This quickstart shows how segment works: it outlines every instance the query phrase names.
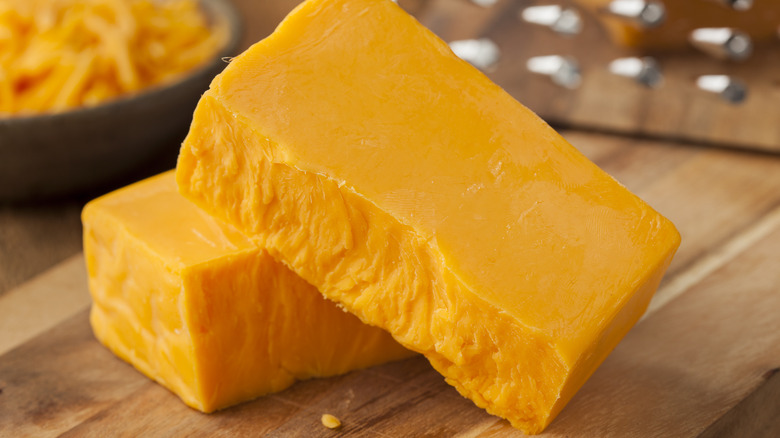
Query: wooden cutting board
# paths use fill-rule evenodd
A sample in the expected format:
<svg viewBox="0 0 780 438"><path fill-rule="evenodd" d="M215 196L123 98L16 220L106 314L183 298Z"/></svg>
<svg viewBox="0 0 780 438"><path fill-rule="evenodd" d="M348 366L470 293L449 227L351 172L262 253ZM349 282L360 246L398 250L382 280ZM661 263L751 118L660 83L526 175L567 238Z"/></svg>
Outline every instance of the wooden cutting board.
<svg viewBox="0 0 780 438"><path fill-rule="evenodd" d="M780 436L780 279L780 157L614 137L570 131L564 134L592 159L674 221L683 235L683 244L647 315L627 336L543 435L558 437ZM178 398L112 355L93 338L88 323L88 297L83 263L80 254L19 288L0 296L0 436L340 436L520 436L506 421L490 416L462 397L419 357L338 377L302 382L285 391L207 416L186 407ZM332 413L343 421L342 429L333 432L319 424L322 413Z"/></svg>

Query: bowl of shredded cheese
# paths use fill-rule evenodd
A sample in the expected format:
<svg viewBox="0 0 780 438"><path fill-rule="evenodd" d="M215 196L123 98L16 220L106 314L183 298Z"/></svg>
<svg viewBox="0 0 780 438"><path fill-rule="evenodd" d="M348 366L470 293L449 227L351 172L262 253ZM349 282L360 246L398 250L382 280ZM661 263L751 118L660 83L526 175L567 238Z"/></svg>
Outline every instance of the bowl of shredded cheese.
<svg viewBox="0 0 780 438"><path fill-rule="evenodd" d="M132 172L160 153L161 148L176 148L187 131L197 101L212 79L226 65L223 59L235 54L240 39L240 22L237 12L228 0L0 0L0 201L48 197L82 191Z"/></svg>

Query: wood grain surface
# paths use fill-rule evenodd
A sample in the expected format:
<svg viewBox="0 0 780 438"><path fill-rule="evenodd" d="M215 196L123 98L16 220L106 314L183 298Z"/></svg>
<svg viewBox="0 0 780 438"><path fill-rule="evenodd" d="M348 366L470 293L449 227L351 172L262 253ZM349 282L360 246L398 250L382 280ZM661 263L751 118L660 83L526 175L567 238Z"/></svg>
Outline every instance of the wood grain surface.
<svg viewBox="0 0 780 438"><path fill-rule="evenodd" d="M772 436L780 431L780 292L780 189L780 157L759 154L567 131L563 134L593 160L677 223L684 242L647 315L627 336L543 435L558 437L597 436L746 436ZM85 274L78 255L49 273L0 297L0 315L23 314L19 309L37 309L53 328L36 337L7 331L12 349L0 357L0 430L15 436L102 436L106 431L127 436L337 436L521 436L504 421L486 414L447 385L422 357L331 378L302 382L285 391L208 416L197 412L114 356L93 339L87 322ZM324 428L318 419L325 412L338 416L345 426L336 432ZM57 301L44 298L71 295L67 301L82 302L65 312ZM29 325L28 330L47 326L41 321Z"/></svg>
<svg viewBox="0 0 780 438"><path fill-rule="evenodd" d="M30 205L0 205L0 281L0 296L46 269L62 261L80 250L81 246L81 233L80 212L84 201L67 199L51 203L38 203Z"/></svg>

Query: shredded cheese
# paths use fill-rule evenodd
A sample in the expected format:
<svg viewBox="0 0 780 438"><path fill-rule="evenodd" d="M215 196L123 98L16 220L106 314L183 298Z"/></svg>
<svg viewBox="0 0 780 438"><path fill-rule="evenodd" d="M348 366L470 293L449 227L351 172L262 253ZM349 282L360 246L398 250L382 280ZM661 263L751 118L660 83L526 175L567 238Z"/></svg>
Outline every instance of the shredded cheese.
<svg viewBox="0 0 780 438"><path fill-rule="evenodd" d="M0 116L63 111L74 107L91 106L156 85L172 81L209 60L228 38L225 26L211 25L195 0L0 0Z"/></svg>
<svg viewBox="0 0 780 438"><path fill-rule="evenodd" d="M323 414L321 418L321 423L326 427L330 429L338 429L341 425L341 421L336 417L330 414Z"/></svg>

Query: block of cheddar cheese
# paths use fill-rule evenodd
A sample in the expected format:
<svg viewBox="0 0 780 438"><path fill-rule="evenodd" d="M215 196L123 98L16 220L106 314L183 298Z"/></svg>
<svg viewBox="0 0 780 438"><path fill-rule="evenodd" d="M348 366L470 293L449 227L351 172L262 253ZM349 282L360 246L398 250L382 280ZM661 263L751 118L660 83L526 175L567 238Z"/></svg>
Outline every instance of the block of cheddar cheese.
<svg viewBox="0 0 780 438"><path fill-rule="evenodd" d="M355 317L343 311L229 225L222 224L201 211L178 193L172 171L111 193L89 203L83 211L85 253L93 302L90 319L96 337L116 354L181 397L186 404L201 411L209 412L288 387L296 380L339 374L412 355L382 330L364 325Z"/></svg>
<svg viewBox="0 0 780 438"><path fill-rule="evenodd" d="M181 192L211 214L232 223L322 292L365 322L388 330L403 345L421 353L464 396L528 433L539 432L548 424L643 313L679 243L679 234L670 222L589 161L544 122L473 67L456 57L444 43L390 0L308 0L291 13L271 35L236 58L213 82L197 106L190 132L182 145L176 173Z"/></svg>

